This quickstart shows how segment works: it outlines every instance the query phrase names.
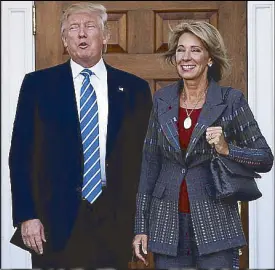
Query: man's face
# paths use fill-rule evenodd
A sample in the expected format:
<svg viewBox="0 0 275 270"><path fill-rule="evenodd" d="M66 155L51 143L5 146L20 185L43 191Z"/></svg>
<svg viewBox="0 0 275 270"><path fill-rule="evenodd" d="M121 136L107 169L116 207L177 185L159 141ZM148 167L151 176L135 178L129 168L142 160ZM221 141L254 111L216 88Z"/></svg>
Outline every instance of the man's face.
<svg viewBox="0 0 275 270"><path fill-rule="evenodd" d="M96 64L100 59L102 55L103 45L107 44L107 40L104 36L102 27L100 23L100 18L96 13L84 12L78 12L70 15L65 23L64 27L63 38L62 36L63 43L67 50L71 58L77 63L84 67L90 67Z"/></svg>

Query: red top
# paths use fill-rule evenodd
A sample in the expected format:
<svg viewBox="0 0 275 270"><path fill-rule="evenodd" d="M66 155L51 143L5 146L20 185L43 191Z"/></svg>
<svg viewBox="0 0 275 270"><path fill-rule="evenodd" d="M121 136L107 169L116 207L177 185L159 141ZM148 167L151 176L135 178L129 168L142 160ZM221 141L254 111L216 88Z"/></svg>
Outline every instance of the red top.
<svg viewBox="0 0 275 270"><path fill-rule="evenodd" d="M186 150L188 145L194 128L197 122L201 109L194 109L190 116L192 120L192 124L190 128L189 129L185 129L183 125L184 120L187 116L186 111L185 109L180 107L179 110L179 122L178 120L179 126L178 125L179 135L179 139L181 147L182 148ZM179 212L188 213L190 213L190 206L188 196L187 188L185 179L183 179L181 186L179 198ZM192 109L188 109L188 113L190 113Z"/></svg>

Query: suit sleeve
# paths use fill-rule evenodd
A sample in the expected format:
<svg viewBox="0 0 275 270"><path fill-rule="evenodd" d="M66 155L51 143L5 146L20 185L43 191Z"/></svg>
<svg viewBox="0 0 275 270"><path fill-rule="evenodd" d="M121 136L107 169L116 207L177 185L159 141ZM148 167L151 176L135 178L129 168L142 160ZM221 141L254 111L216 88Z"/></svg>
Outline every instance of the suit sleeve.
<svg viewBox="0 0 275 270"><path fill-rule="evenodd" d="M30 75L26 75L22 83L19 95L12 136L9 157L10 179L11 183L12 203L13 225L16 227L20 223L27 220L37 218L35 212L32 190L32 156L34 141L34 133L35 99L34 87L32 85L32 78Z"/></svg>
<svg viewBox="0 0 275 270"><path fill-rule="evenodd" d="M243 94L241 92L240 96L235 101L233 105L233 131L235 139L235 144L229 143L229 158L246 166L258 172L267 172L271 170L273 163L274 158L270 148L261 132L257 122Z"/></svg>
<svg viewBox="0 0 275 270"><path fill-rule="evenodd" d="M150 115L149 122L147 132L144 142L142 158L141 173L136 201L135 229L134 230L135 234L148 234L148 226L149 208L151 200L151 196L158 176L161 168L161 159L160 152L157 141L159 129L160 129L158 121L156 115L156 109L154 104Z"/></svg>

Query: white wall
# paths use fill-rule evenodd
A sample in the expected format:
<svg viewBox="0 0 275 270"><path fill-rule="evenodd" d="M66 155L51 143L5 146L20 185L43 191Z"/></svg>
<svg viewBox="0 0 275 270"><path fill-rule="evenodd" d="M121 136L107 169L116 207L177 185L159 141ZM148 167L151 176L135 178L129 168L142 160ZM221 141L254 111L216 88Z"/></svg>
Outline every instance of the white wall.
<svg viewBox="0 0 275 270"><path fill-rule="evenodd" d="M34 70L34 41L32 33L32 1L1 1L1 66L1 121L2 125L1 130L1 195L1 260L2 268L30 268L31 265L29 253L26 252L9 243L10 238L14 230L12 226L11 211L11 199L9 175L8 162L8 155L10 146L10 142L17 101L20 87L24 74Z"/></svg>
<svg viewBox="0 0 275 270"><path fill-rule="evenodd" d="M274 153L274 125L275 121L274 117L275 113L274 106L274 10L274 1L248 1L247 25L248 27L248 101L255 116L259 124L261 130ZM262 179L258 180L259 187L264 196L258 200L249 203L249 237L250 243L249 248L249 264L250 268L257 268L274 269L275 265L274 258L274 232L275 228L274 219L274 187L274 167L271 172L262 175Z"/></svg>
<svg viewBox="0 0 275 270"><path fill-rule="evenodd" d="M19 90L24 74L31 71L35 70L34 61L35 48L32 32L32 7L33 1L1 1L1 39L2 43L1 52L2 61L1 66L1 97L1 119L2 123L1 134L1 176L2 182L1 211L2 217L1 221L2 229L1 236L2 268L30 268L31 264L29 254L10 244L9 240L14 230L12 226L11 215L11 203L8 161L11 134ZM248 100L262 131L274 153L274 117L275 113L274 106L274 1L248 1L247 23L248 27ZM275 268L274 255L274 233L275 229L274 220L274 169L269 173L264 175L258 183L264 196L255 202L251 202L249 208L249 230L250 240L249 244L250 258L249 268L266 269Z"/></svg>

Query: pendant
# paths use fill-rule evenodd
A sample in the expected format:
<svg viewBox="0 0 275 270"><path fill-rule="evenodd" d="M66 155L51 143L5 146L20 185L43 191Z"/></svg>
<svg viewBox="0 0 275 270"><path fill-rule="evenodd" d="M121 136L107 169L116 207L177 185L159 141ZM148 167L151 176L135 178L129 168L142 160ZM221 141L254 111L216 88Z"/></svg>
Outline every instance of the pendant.
<svg viewBox="0 0 275 270"><path fill-rule="evenodd" d="M192 121L190 117L187 117L184 121L184 127L185 129L189 129L192 125Z"/></svg>

